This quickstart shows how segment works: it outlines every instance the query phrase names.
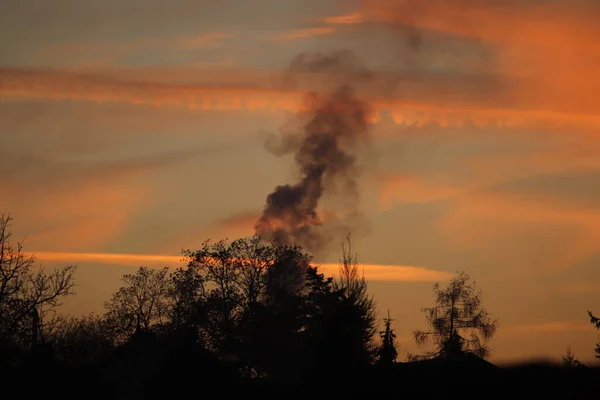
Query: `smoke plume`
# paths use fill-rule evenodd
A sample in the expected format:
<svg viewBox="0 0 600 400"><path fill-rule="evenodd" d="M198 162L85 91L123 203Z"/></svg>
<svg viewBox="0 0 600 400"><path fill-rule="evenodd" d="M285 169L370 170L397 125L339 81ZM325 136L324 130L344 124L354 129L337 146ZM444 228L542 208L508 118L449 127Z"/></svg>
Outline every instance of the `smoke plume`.
<svg viewBox="0 0 600 400"><path fill-rule="evenodd" d="M286 77L289 83L299 77L303 79L321 80L318 84L324 90L312 90L305 95L304 106L282 129L279 137L272 137L265 144L270 151L279 156L293 154L298 174L297 183L278 185L268 196L263 213L255 226L256 234L278 244L297 244L313 254L320 254L327 248L336 231L346 233L353 223L352 218L359 214L358 209L359 201L358 180L360 176L359 156L369 143L368 105L357 96L356 85L369 78L370 74L352 53L346 51L324 56L319 54L312 56L300 55L293 61Z"/></svg>

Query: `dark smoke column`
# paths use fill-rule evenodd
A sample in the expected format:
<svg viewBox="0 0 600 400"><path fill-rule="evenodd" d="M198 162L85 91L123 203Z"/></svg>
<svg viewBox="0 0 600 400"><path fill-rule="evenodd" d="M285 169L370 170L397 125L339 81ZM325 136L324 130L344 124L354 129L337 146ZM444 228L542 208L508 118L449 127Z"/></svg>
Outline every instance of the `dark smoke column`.
<svg viewBox="0 0 600 400"><path fill-rule="evenodd" d="M311 92L306 95L303 111L298 114L292 124L292 130L283 134L277 146L271 145L271 150L278 155L293 154L299 173L298 183L277 186L273 192L267 196L265 208L261 217L255 226L256 234L278 244L297 244L313 254L321 252L328 244L332 233L328 227L331 223L339 228L344 217L341 213L355 213L359 200L357 184L359 173L357 162L359 153L369 141L367 116L369 111L366 103L357 98L352 86L345 82L330 89L326 93ZM327 212L327 221L320 213L325 198L336 208ZM341 210L337 207L342 203L346 205Z"/></svg>

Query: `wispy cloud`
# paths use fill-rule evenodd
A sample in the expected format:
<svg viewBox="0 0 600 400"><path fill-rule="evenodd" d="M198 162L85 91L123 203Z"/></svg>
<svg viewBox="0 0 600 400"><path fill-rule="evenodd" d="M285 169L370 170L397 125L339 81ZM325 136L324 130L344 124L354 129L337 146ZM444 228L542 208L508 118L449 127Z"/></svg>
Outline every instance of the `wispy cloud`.
<svg viewBox="0 0 600 400"><path fill-rule="evenodd" d="M11 213L17 222L15 237L25 236L27 245L44 250L61 248L73 251L88 251L101 248L124 232L130 222L131 215L134 210L141 210L148 206L149 194L153 191L147 186L139 183L126 185L107 183L103 185L82 185L50 192L46 188L2 186L3 195L0 199L0 209Z"/></svg>
<svg viewBox="0 0 600 400"><path fill-rule="evenodd" d="M456 197L452 202L448 212L438 223L438 230L444 237L448 244L466 249L487 251L489 256L495 257L497 262L509 263L512 268L519 266L539 270L555 270L571 267L599 250L600 234L600 210L579 208L553 202L551 197L544 199L533 199L523 193L505 193L488 190L479 190Z"/></svg>
<svg viewBox="0 0 600 400"><path fill-rule="evenodd" d="M297 111L303 108L302 96L305 90L299 89L294 90L263 80L259 80L244 86L234 83L237 75L233 71L228 81L205 83L174 83L133 79L129 75L121 76L111 73L107 75L55 70L33 70L0 68L0 95L6 99L15 98L39 98L104 102L122 102L141 105L186 107L191 110L274 110ZM376 113L388 113L396 124L423 126L433 123L442 126L454 126L461 127L466 125L485 126L528 127L532 128L549 127L557 129L582 128L591 129L600 127L600 118L597 114L566 111L558 111L554 107L546 108L534 101L527 104L508 106L477 104L478 94L468 103L469 92L454 83L444 90L450 97L440 97L438 92L431 92L432 85L439 85L436 79L428 81L425 77L397 96L379 97L366 93L365 97L372 105ZM375 85L380 85L388 78L378 81L374 79ZM221 71L219 75L224 76L225 72Z"/></svg>
<svg viewBox="0 0 600 400"><path fill-rule="evenodd" d="M68 186L80 186L84 184L89 186L100 181L112 181L129 176L142 174L152 170L177 165L211 152L220 150L220 148L188 148L171 151L165 151L138 156L126 157L120 160L104 161L78 160L57 160L26 153L15 153L6 148L0 151L0 184L25 185L30 185L34 184L38 187L50 186L54 188Z"/></svg>
<svg viewBox="0 0 600 400"><path fill-rule="evenodd" d="M223 40L232 37L232 34L221 32L205 32L197 35L167 38L151 37L128 41L73 41L52 43L39 49L32 57L43 64L68 63L70 67L101 66L109 67L118 64L121 60L150 54L155 57L159 54L171 54L175 52L192 52L209 49L217 49L223 46Z"/></svg>
<svg viewBox="0 0 600 400"><path fill-rule="evenodd" d="M495 111L499 120L504 120L503 114L517 109L541 112L562 112L573 115L562 122L574 121L581 114L595 115L600 109L600 103L596 94L600 88L600 80L594 72L600 48L595 38L600 34L600 29L593 16L598 12L598 6L586 0L543 2L520 1L502 2L479 0L450 1L438 0L409 0L405 1L363 0L355 12L325 18L331 24L351 24L366 33L379 30L383 27L392 28L390 37L398 43L406 43L410 51L404 57L429 61L419 67L425 68L440 59L447 60L449 56L435 46L435 36L444 35L460 41L468 41L473 45L461 52L460 57L463 61L469 59L474 48L484 48L488 54L481 63L462 64L461 71L474 80L482 74L492 74L502 81L503 93L495 93L488 88L488 99L501 105ZM529 121L535 121L536 117L530 116ZM512 115L519 120L518 112ZM447 64L441 69L448 70Z"/></svg>
<svg viewBox="0 0 600 400"><path fill-rule="evenodd" d="M359 11L360 12L352 12L352 13L335 16L327 17L320 19L323 22L329 24L337 25L358 24L365 22L367 19L363 13Z"/></svg>
<svg viewBox="0 0 600 400"><path fill-rule="evenodd" d="M27 234L28 244L41 249L68 249L76 251L98 249L117 239L129 226L134 212L141 212L160 199L159 189L151 184L147 179L150 172L180 165L214 149L187 149L161 152L110 160L64 160L24 153L15 153L6 148L0 151L0 186L2 193L0 200L0 209L13 214L21 230Z"/></svg>
<svg viewBox="0 0 600 400"><path fill-rule="evenodd" d="M145 254L125 254L103 253L74 253L52 252L34 252L36 259L41 262L87 263L131 266L168 267L183 266L183 256ZM427 269L422 267L394 265L360 264L360 268L366 279L377 281L441 281L449 279L452 275L446 272ZM319 264L319 269L326 274L336 276L339 271L339 264Z"/></svg>
<svg viewBox="0 0 600 400"><path fill-rule="evenodd" d="M335 32L335 28L331 27L315 27L311 28L307 28L297 29L285 32L277 33L276 38L283 40L294 40L308 38L316 36L327 35L333 34Z"/></svg>
<svg viewBox="0 0 600 400"><path fill-rule="evenodd" d="M383 210L389 209L399 204L410 203L417 203L433 201L444 199L455 196L463 192L465 189L456 188L446 184L430 181L420 176L398 173L383 173L378 176L380 186L379 199L379 207Z"/></svg>

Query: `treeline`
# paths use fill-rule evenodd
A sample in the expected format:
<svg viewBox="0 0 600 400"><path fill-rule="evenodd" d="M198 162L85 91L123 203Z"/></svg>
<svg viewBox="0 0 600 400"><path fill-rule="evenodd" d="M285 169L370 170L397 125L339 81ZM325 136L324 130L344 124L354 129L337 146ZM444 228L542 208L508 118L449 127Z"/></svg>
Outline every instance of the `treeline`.
<svg viewBox="0 0 600 400"><path fill-rule="evenodd" d="M0 289L0 367L19 376L31 376L32 371L44 371L44 376L65 377L96 386L106 396L170 392L187 390L199 380L214 385L218 383L262 384L267 383L323 386L352 385L366 378L366 371L390 369L397 365L398 349L391 317L383 318L383 329L379 331L375 299L368 293L367 281L360 275L356 257L349 246L343 246L338 278L326 277L299 246L281 246L253 237L232 241L204 242L199 250L184 252L186 266L175 270L140 267L135 273L123 275L123 286L106 301L103 313L79 317L62 316L58 311L61 299L75 293L74 266L68 266L49 273L36 267L34 258L24 252L21 243L12 244L10 232L11 216L0 215L0 270L2 274ZM489 354L486 344L496 331L497 323L482 306L481 292L464 272L459 274L444 288L434 285L435 306L423 309L431 330L413 332L417 343L433 342L435 351L421 355L409 355L409 360L461 359L466 353L484 358Z"/></svg>

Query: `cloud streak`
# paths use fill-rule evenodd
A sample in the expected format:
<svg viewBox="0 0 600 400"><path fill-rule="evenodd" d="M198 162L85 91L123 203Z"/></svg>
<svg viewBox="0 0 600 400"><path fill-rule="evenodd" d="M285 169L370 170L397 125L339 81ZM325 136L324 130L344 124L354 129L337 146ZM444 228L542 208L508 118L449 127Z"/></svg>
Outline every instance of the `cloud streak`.
<svg viewBox="0 0 600 400"><path fill-rule="evenodd" d="M105 253L79 253L57 252L31 252L39 262L47 262L104 264L128 266L146 266L158 268L184 266L182 256L161 255L153 254L127 254ZM423 267L395 265L359 264L366 279L377 281L441 281L449 279L452 275L446 272L427 269ZM339 264L316 264L322 272L328 275L337 275L339 268Z"/></svg>
<svg viewBox="0 0 600 400"><path fill-rule="evenodd" d="M203 33L198 35L169 38L146 38L130 41L113 42L109 41L72 41L50 44L36 51L34 57L45 63L59 63L69 60L69 65L81 67L86 65L95 66L110 66L118 63L120 59L146 54L154 54L158 52L191 52L208 49L215 49L223 46L223 40L231 37L231 34L216 31Z"/></svg>
<svg viewBox="0 0 600 400"><path fill-rule="evenodd" d="M222 80L209 83L170 82L162 80L133 79L130 73L109 72L105 74L78 72L63 70L31 70L11 68L0 68L0 94L4 99L35 98L59 100L75 100L95 102L121 102L139 105L182 107L194 111L242 110L261 111L298 111L303 109L302 95L309 87L290 88L272 79L268 82L266 71L246 72L245 84L241 86L232 79L239 75L234 69L228 77L224 71L219 72ZM473 97L461 82L446 77L427 74L415 77L412 73L404 77L398 75L395 79L409 80L415 78L411 84L402 85L403 91L392 96L383 97L367 93L381 89L365 87L366 95L375 113L369 118L374 122L378 121L382 114L388 114L396 124L422 126L433 123L442 127L455 126L493 126L566 129L575 127L591 129L600 127L600 117L594 113L585 113L566 110L557 111L555 107L545 107L534 100L525 104L521 101L514 104L487 104L479 101L478 96ZM374 86L394 77L383 74L380 79L373 79ZM273 71L271 77L277 76L277 71ZM198 71L200 77L203 71Z"/></svg>
<svg viewBox="0 0 600 400"><path fill-rule="evenodd" d="M72 161L57 160L26 153L14 153L7 149L0 150L0 185L33 185L39 187L50 186L54 191L59 187L84 185L88 187L97 182L113 180L139 175L150 171L180 164L208 153L221 150L221 148L187 148L173 151L165 151L110 161L89 161L84 160Z"/></svg>
<svg viewBox="0 0 600 400"><path fill-rule="evenodd" d="M293 30L277 34L276 37L281 40L293 40L309 38L317 36L334 34L335 30L333 27L315 27L311 28L306 28Z"/></svg>

